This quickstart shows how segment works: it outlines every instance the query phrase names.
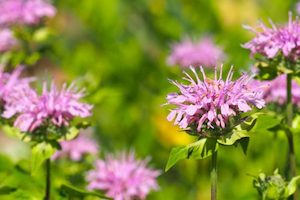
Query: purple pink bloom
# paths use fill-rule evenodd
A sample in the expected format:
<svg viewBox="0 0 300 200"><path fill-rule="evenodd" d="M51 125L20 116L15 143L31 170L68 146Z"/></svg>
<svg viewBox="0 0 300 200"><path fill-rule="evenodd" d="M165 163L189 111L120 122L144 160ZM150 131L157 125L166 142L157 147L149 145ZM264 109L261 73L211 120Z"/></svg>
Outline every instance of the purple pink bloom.
<svg viewBox="0 0 300 200"><path fill-rule="evenodd" d="M20 78L21 73L24 67L20 66L15 69L12 73L8 73L3 71L3 66L0 66L0 99L1 103L8 104L10 103L12 99L19 94L19 92L23 91L24 89L29 88L29 83L34 80L32 79L34 78Z"/></svg>
<svg viewBox="0 0 300 200"><path fill-rule="evenodd" d="M300 2L299 2L297 3L296 4L296 8L295 8L298 15L300 14Z"/></svg>
<svg viewBox="0 0 300 200"><path fill-rule="evenodd" d="M78 137L72 140L60 142L61 148L61 150L57 151L52 157L53 161L54 160L61 158L69 158L74 161L78 161L82 159L84 155L91 154L91 155L95 155L98 153L99 149L98 144L93 140L85 134L80 134Z"/></svg>
<svg viewBox="0 0 300 200"><path fill-rule="evenodd" d="M40 23L41 20L46 17L52 17L56 14L56 10L48 1L44 0L0 0L0 25L4 26L18 24L34 25Z"/></svg>
<svg viewBox="0 0 300 200"><path fill-rule="evenodd" d="M106 195L116 200L131 200L135 199L140 200L144 200L149 193L153 190L158 190L158 185L156 179L160 175L160 171L147 168L148 159L144 160L136 160L134 153L127 154L125 153L121 153L115 156L111 155L107 156L105 160L100 160L96 161L94 170L89 171L87 175L88 187L89 190L102 190L106 191Z"/></svg>
<svg viewBox="0 0 300 200"><path fill-rule="evenodd" d="M219 78L216 69L214 79L207 78L202 67L200 67L203 76L203 80L200 79L194 68L190 68L195 77L195 79L187 73L185 72L186 77L182 78L189 82L187 84L179 83L176 81L170 81L179 88L179 93L172 93L167 96L167 103L176 106L171 111L167 118L169 121L173 121L183 129L194 127L196 127L197 132L202 133L203 129L225 128L229 122L229 118L251 110L254 107L261 108L265 106L265 102L263 98L263 90L259 87L253 87L248 83L253 79L246 74L243 74L240 78L235 81L232 80L233 72L231 68L227 76L226 80L222 80L222 66L221 68Z"/></svg>
<svg viewBox="0 0 300 200"><path fill-rule="evenodd" d="M252 55L260 54L270 59L275 58L278 54L282 54L286 58L292 61L298 60L300 56L300 23L297 17L293 22L292 13L289 13L289 22L285 25L279 26L275 26L271 21L272 27L270 28L265 25L266 24L260 23L257 27L251 28L253 27L246 26L245 28L253 31L256 35L252 40L243 45L243 47L250 50Z"/></svg>
<svg viewBox="0 0 300 200"><path fill-rule="evenodd" d="M287 85L285 84L287 83L286 79L286 75L283 74L270 81L262 81L254 80L254 85L260 85L264 84L265 85L264 94L264 98L267 104L268 103L276 103L280 105L284 105L286 102L287 97L286 90ZM300 85L294 80L292 80L292 101L294 105L300 106Z"/></svg>
<svg viewBox="0 0 300 200"><path fill-rule="evenodd" d="M5 29L0 30L0 52L3 52L11 50L17 43L17 41L13 34L13 32L9 29L5 28Z"/></svg>
<svg viewBox="0 0 300 200"><path fill-rule="evenodd" d="M194 66L198 66L201 65L206 67L210 67L215 66L225 58L224 54L221 48L215 45L211 39L212 38L203 38L203 39L195 43L188 39L186 39L183 41L179 43L173 45L172 51L170 55L167 60L168 65L175 65L177 64L184 67Z"/></svg>
<svg viewBox="0 0 300 200"><path fill-rule="evenodd" d="M80 100L84 95L84 90L78 91L75 87L73 82L68 88L65 83L60 91L58 89L52 81L49 91L45 82L43 85L43 90L41 96L34 90L30 88L19 93L19 98L16 98L6 105L3 117L10 118L16 115L16 119L13 125L18 128L23 132L32 132L38 128L45 125L49 125L48 122L57 127L69 126L70 121L75 117L79 117L84 118L90 116L91 112L92 106L88 104L80 102Z"/></svg>

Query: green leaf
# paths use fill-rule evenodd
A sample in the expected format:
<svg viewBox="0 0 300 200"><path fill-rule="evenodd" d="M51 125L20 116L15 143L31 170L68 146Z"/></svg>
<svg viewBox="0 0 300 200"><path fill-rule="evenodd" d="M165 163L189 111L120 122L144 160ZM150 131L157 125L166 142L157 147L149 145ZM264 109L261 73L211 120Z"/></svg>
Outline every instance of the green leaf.
<svg viewBox="0 0 300 200"><path fill-rule="evenodd" d="M6 195L11 193L17 190L18 189L13 187L7 186L3 186L1 187L0 188L0 195Z"/></svg>
<svg viewBox="0 0 300 200"><path fill-rule="evenodd" d="M224 145L228 146L231 145L235 144L237 141L243 138L249 138L249 135L247 135L247 131L235 129L231 133L226 135L227 136L224 136L217 140L218 143Z"/></svg>
<svg viewBox="0 0 300 200"><path fill-rule="evenodd" d="M38 143L33 146L31 150L32 154L31 167L31 173L34 174L39 168L46 159L51 158L51 156L55 153L56 149L58 149L59 148L55 142L49 143L51 142L41 142L43 143Z"/></svg>
<svg viewBox="0 0 300 200"><path fill-rule="evenodd" d="M197 159L203 159L207 157L212 155L212 153L217 151L218 147L216 140L207 138L203 138L194 143L190 144L186 146L178 147L176 147L172 149L166 166L165 171L167 171L179 161L183 159L190 159L188 158Z"/></svg>
<svg viewBox="0 0 300 200"><path fill-rule="evenodd" d="M65 135L64 139L67 140L71 140L77 137L79 133L79 129L73 126L68 129L68 133Z"/></svg>
<svg viewBox="0 0 300 200"><path fill-rule="evenodd" d="M272 128L279 124L281 124L280 123L282 119L277 117L277 116L265 113L257 116L257 120L255 125L252 131L264 131L268 129Z"/></svg>
<svg viewBox="0 0 300 200"><path fill-rule="evenodd" d="M248 146L249 144L250 138L248 137L244 137L246 138L242 138L238 141L242 149L244 154L246 155Z"/></svg>
<svg viewBox="0 0 300 200"><path fill-rule="evenodd" d="M297 188L297 183L300 179L300 176L295 176L297 177L292 178L290 182L288 184L287 188L288 192L288 196L292 195L294 192L295 194L295 192Z"/></svg>
<svg viewBox="0 0 300 200"><path fill-rule="evenodd" d="M94 196L98 197L102 199L111 199L102 194L98 192L94 192L88 191L72 186L63 184L60 188L60 191L61 195L71 197L80 197L82 198L88 196Z"/></svg>

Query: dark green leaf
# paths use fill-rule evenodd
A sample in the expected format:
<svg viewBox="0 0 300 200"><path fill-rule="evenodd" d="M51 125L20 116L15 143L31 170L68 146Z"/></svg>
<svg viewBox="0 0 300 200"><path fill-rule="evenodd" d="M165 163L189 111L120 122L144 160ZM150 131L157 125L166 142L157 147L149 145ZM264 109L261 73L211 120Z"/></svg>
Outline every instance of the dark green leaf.
<svg viewBox="0 0 300 200"><path fill-rule="evenodd" d="M6 195L11 193L12 192L16 191L18 189L16 188L7 186L4 186L0 187L0 195Z"/></svg>

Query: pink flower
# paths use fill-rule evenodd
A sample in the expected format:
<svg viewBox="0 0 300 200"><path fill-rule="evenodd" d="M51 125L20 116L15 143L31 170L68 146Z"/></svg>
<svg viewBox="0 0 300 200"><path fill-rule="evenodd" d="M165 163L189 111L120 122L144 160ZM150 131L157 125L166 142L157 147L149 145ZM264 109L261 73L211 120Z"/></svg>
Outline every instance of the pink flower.
<svg viewBox="0 0 300 200"><path fill-rule="evenodd" d="M148 160L136 160L134 153L126 154L122 153L115 156L110 155L104 160L100 160L96 161L95 165L95 169L88 172L87 177L87 181L89 182L88 189L91 190L95 189L100 190L106 191L106 195L116 200L131 200L135 199L140 200L144 200L149 193L153 190L158 190L158 185L156 179L160 174L160 171L154 170L147 168Z"/></svg>
<svg viewBox="0 0 300 200"><path fill-rule="evenodd" d="M180 43L173 45L172 51L170 55L167 60L168 65L176 65L176 64L180 65L184 67L188 67L192 65L195 66L202 65L207 67L211 67L217 65L220 61L224 60L224 54L221 48L217 47L210 38L204 38L198 42L194 43L190 40L187 39Z"/></svg>
<svg viewBox="0 0 300 200"><path fill-rule="evenodd" d="M80 134L78 137L73 140L60 142L60 144L62 149L56 152L52 157L53 161L60 158L67 157L74 161L78 161L81 160L84 155L88 154L92 154L94 155L98 153L99 149L98 145L95 141L90 138L85 134Z"/></svg>
<svg viewBox="0 0 300 200"><path fill-rule="evenodd" d="M7 25L20 24L33 25L37 24L45 17L52 17L56 14L56 9L50 4L45 0L0 0L0 25Z"/></svg>
<svg viewBox="0 0 300 200"><path fill-rule="evenodd" d="M296 11L299 16L300 13L300 2L297 2L296 5Z"/></svg>
<svg viewBox="0 0 300 200"><path fill-rule="evenodd" d="M167 118L170 121L174 120L175 124L177 124L183 129L195 127L198 133L202 133L203 131L208 129L223 128L227 127L230 117L237 116L241 113L247 112L251 110L253 106L260 109L266 105L263 99L262 89L258 87L250 87L249 82L253 79L246 74L243 74L238 80L232 81L233 72L231 68L227 76L226 80L222 80L222 69L221 67L219 79L217 76L217 72L215 69L215 79L211 79L207 78L202 67L200 67L203 77L203 82L198 76L194 68L190 68L195 76L194 80L188 73L184 72L186 77L182 79L188 80L188 84L179 83L175 81L171 81L174 85L178 87L180 91L179 93L172 93L167 96L168 105L169 104L176 106L171 111Z"/></svg>
<svg viewBox="0 0 300 200"><path fill-rule="evenodd" d="M21 73L24 68L23 66L20 66L15 69L12 73L8 73L3 71L3 66L0 66L0 101L5 104L10 104L11 100L15 98L15 96L18 96L21 91L27 88L29 88L29 83L34 80L32 79L34 78L20 78Z"/></svg>
<svg viewBox="0 0 300 200"><path fill-rule="evenodd" d="M5 28L5 29L0 30L0 52L3 52L11 50L17 43L17 41L13 34L11 30Z"/></svg>
<svg viewBox="0 0 300 200"><path fill-rule="evenodd" d="M263 55L270 59L276 57L279 53L288 59L292 61L296 61L300 56L300 24L298 18L294 21L292 19L292 15L293 14L289 13L289 20L288 24L278 27L276 27L272 22L272 28L269 28L261 22L258 27L254 28L246 26L245 28L252 31L257 35L252 40L243 45L243 47L250 50L252 55L259 54Z"/></svg>
<svg viewBox="0 0 300 200"><path fill-rule="evenodd" d="M264 98L267 103L276 103L280 105L284 105L286 102L287 97L286 90L287 85L286 84L286 76L287 75L283 74L270 81L262 81L254 80L254 85L256 84L261 85L265 85L264 90ZM294 80L292 80L292 101L294 105L300 106L300 85Z"/></svg>
<svg viewBox="0 0 300 200"><path fill-rule="evenodd" d="M38 95L36 91L32 89L23 90L21 94L19 92L20 98L10 102L10 104L6 105L3 117L7 118L11 118L12 116L17 115L14 126L18 128L24 132L32 132L38 128L45 125L50 125L47 123L50 123L57 127L68 126L70 121L75 117L79 117L84 118L90 116L91 112L92 106L88 104L79 102L79 101L84 95L83 91L78 91L72 83L68 88L65 83L62 88L59 92L57 88L52 82L50 90L47 89L47 84L44 82L42 94Z"/></svg>

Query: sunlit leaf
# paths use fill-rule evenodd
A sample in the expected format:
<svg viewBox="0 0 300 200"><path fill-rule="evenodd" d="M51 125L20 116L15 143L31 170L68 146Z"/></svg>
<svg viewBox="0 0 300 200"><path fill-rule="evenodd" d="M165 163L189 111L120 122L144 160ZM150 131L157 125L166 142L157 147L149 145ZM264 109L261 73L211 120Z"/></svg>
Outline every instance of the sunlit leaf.
<svg viewBox="0 0 300 200"><path fill-rule="evenodd" d="M213 152L217 151L218 147L217 141L213 139L203 138L194 143L190 144L186 146L178 147L176 147L172 149L166 166L165 171L167 171L179 161L183 159L191 159L189 158L196 159L203 159L207 157L212 155Z"/></svg>
<svg viewBox="0 0 300 200"><path fill-rule="evenodd" d="M34 174L35 174L45 160L51 157L59 147L58 144L46 142L42 142L34 145L31 150L32 154L31 163L31 173Z"/></svg>

